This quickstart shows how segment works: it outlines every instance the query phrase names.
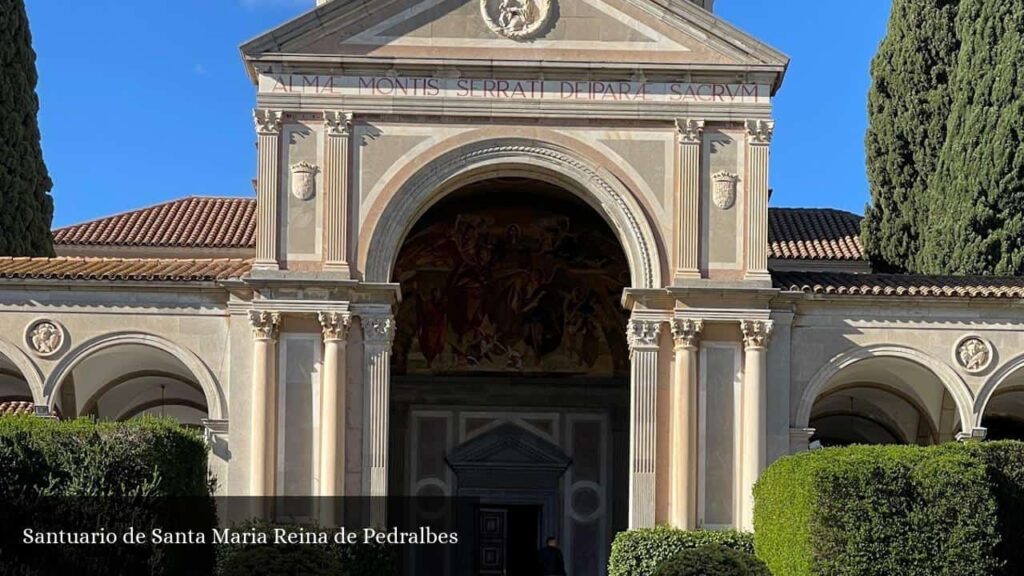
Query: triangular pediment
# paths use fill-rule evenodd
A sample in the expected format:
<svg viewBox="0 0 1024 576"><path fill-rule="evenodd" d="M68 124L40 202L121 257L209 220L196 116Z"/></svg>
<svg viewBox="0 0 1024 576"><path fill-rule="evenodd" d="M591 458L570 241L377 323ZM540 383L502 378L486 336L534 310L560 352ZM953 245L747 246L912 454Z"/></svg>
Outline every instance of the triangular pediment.
<svg viewBox="0 0 1024 576"><path fill-rule="evenodd" d="M564 470L570 464L570 460L559 447L513 423L505 423L486 433L469 440L452 451L447 458L449 465L456 471L468 468L511 468L522 469L527 468Z"/></svg>
<svg viewBox="0 0 1024 576"><path fill-rule="evenodd" d="M529 62L586 62L659 64L697 69L703 64L711 68L755 66L785 70L787 57L728 24L688 0L655 1L651 0L334 0L243 45L242 52L252 61L269 54L355 56L395 59L472 60L509 60ZM526 15L518 22L506 3L527 7Z"/></svg>

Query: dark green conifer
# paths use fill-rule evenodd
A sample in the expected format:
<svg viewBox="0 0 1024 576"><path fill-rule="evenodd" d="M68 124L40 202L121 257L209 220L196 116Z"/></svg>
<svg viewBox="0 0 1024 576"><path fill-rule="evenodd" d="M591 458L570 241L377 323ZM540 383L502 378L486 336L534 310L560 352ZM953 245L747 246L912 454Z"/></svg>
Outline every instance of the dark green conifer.
<svg viewBox="0 0 1024 576"><path fill-rule="evenodd" d="M959 46L955 28L958 0L894 0L887 34L872 63L872 83L869 95L869 128L866 139L867 166L871 197L862 226L862 238L865 249L875 268L886 271L913 270L928 212L928 182L938 163L938 157L946 136L946 124L952 100L948 85L952 69L955 65Z"/></svg>
<svg viewBox="0 0 1024 576"><path fill-rule="evenodd" d="M27 14L23 0L0 0L0 255L27 256L50 256L53 252L50 229L53 209L52 199L49 193L52 186L42 155L37 117L39 102L36 94L37 74Z"/></svg>

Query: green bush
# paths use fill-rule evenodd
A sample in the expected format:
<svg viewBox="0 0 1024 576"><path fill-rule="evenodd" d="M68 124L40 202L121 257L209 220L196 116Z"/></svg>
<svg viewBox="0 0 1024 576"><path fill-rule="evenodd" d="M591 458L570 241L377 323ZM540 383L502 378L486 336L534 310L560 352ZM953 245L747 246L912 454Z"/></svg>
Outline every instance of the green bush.
<svg viewBox="0 0 1024 576"><path fill-rule="evenodd" d="M1024 445L1010 442L986 444L949 444L927 448L903 446L859 446L815 451L780 459L765 472L755 488L755 528L757 553L777 576L861 576L1008 575L1021 573L1024 538Z"/></svg>
<svg viewBox="0 0 1024 576"><path fill-rule="evenodd" d="M707 545L695 549L685 550L674 557L662 563L654 573L654 576L772 576L765 564L750 553L736 550L720 545Z"/></svg>
<svg viewBox="0 0 1024 576"><path fill-rule="evenodd" d="M31 417L0 417L0 499L4 504L4 522L0 523L0 565L19 565L20 574L152 574L210 573L214 564L213 546L172 546L152 543L125 545L120 538L116 544L65 546L50 544L28 546L21 543L24 529L33 529L35 533L104 531L119 536L131 530L151 536L153 528L176 532L192 530L209 534L216 522L207 469L207 447L198 433L184 428L171 420L141 419L123 423L96 423L89 420L61 421Z"/></svg>
<svg viewBox="0 0 1024 576"><path fill-rule="evenodd" d="M664 526L659 526L654 528L625 531L617 534L613 543L609 560L609 576L652 576L660 564L677 556L684 551L708 545L720 545L740 552L753 553L754 543L752 535L731 531L685 531Z"/></svg>

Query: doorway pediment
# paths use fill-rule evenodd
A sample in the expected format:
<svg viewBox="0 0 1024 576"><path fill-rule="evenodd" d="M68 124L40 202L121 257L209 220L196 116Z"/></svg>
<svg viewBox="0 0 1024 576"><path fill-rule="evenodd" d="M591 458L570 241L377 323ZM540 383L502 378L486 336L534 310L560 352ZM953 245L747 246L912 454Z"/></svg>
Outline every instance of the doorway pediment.
<svg viewBox="0 0 1024 576"><path fill-rule="evenodd" d="M456 473L472 469L523 469L564 471L572 461L559 447L512 423L506 423L482 435L469 440L452 451L447 458L448 463Z"/></svg>
<svg viewBox="0 0 1024 576"><path fill-rule="evenodd" d="M656 2L652 0L334 0L243 45L242 52L251 61L270 54L342 56L406 59L521 61L526 66L535 61L663 64L693 69L705 65L710 67L757 66L784 70L789 58L688 1Z"/></svg>

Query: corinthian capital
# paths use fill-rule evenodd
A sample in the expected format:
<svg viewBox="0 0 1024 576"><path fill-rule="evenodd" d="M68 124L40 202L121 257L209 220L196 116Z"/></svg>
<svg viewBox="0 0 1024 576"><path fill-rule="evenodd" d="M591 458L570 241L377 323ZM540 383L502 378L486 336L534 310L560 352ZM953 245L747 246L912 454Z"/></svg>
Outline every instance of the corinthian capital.
<svg viewBox="0 0 1024 576"><path fill-rule="evenodd" d="M630 349L634 350L638 348L656 348L661 327L661 322L656 320L636 319L630 319L627 330L627 339Z"/></svg>
<svg viewBox="0 0 1024 576"><path fill-rule="evenodd" d="M754 348L762 348L766 347L770 338L773 328L773 321L769 320L760 320L746 321L741 321L741 329L743 336L745 346L747 349Z"/></svg>
<svg viewBox="0 0 1024 576"><path fill-rule="evenodd" d="M746 120L746 126L748 141L752 144L768 145L772 141L775 126L775 122L770 120Z"/></svg>
<svg viewBox="0 0 1024 576"><path fill-rule="evenodd" d="M331 136L346 137L350 135L352 126L353 116L351 113L346 113L338 111L324 111L324 120L327 134Z"/></svg>
<svg viewBox="0 0 1024 576"><path fill-rule="evenodd" d="M257 133L262 134L277 134L281 131L282 117L282 113L276 110L260 109L254 109L253 116Z"/></svg>
<svg viewBox="0 0 1024 576"><path fill-rule="evenodd" d="M704 326L703 320L697 319L677 319L672 321L672 330L675 346L677 348L695 348L699 339Z"/></svg>
<svg viewBox="0 0 1024 576"><path fill-rule="evenodd" d="M699 143L706 123L702 120L697 120L688 118L676 119L676 125L679 136L680 143L694 144Z"/></svg>
<svg viewBox="0 0 1024 576"><path fill-rule="evenodd" d="M395 322L392 316L388 315L363 315L362 320L364 338L367 343L382 344L389 346L392 344L395 333Z"/></svg>
<svg viewBox="0 0 1024 576"><path fill-rule="evenodd" d="M351 324L351 317L347 314L332 312L320 312L317 317L322 328L324 341L347 341L349 331Z"/></svg>
<svg viewBox="0 0 1024 576"><path fill-rule="evenodd" d="M277 339L280 321L280 314L276 312L258 311L249 311L249 320L253 330L253 337L258 340L272 340Z"/></svg>

